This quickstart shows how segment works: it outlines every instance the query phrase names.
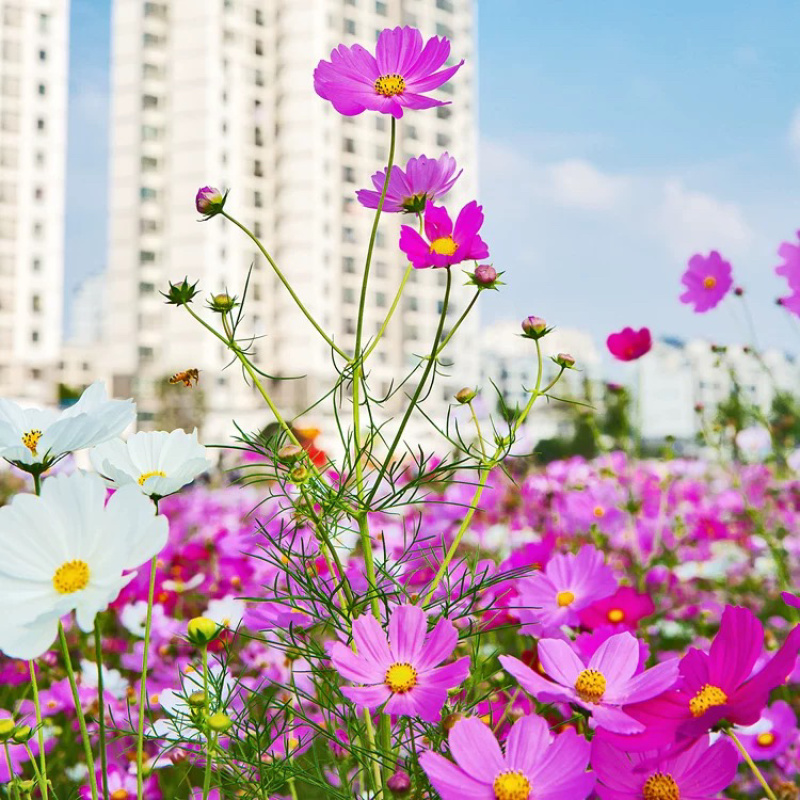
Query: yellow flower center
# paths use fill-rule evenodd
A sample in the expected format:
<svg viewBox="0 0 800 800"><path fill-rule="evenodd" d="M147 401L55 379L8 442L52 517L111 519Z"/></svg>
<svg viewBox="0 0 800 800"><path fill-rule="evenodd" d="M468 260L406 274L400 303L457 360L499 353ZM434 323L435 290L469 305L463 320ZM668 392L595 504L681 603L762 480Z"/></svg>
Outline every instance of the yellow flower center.
<svg viewBox="0 0 800 800"><path fill-rule="evenodd" d="M625 617L625 614L623 610L616 608L609 610L607 614L608 620L613 623L618 623L623 621Z"/></svg>
<svg viewBox="0 0 800 800"><path fill-rule="evenodd" d="M456 252L458 245L451 236L435 238L430 244L429 251L439 255L451 256Z"/></svg>
<svg viewBox="0 0 800 800"><path fill-rule="evenodd" d="M37 457L37 446L42 434L42 430L33 429L23 434L21 440L23 445L30 450L32 456Z"/></svg>
<svg viewBox="0 0 800 800"><path fill-rule="evenodd" d="M582 701L592 703L598 703L602 698L606 689L606 680L604 676L600 671L592 669L584 669L578 676L575 683L575 689Z"/></svg>
<svg viewBox="0 0 800 800"><path fill-rule="evenodd" d="M716 285L717 282L715 277L711 276L706 276L703 281L703 287L706 289L713 289Z"/></svg>
<svg viewBox="0 0 800 800"><path fill-rule="evenodd" d="M121 788L114 791L110 796L110 800L128 800L128 793L126 789Z"/></svg>
<svg viewBox="0 0 800 800"><path fill-rule="evenodd" d="M148 479L152 477L166 477L166 473L159 470L153 471L141 474L138 480L139 485L143 486Z"/></svg>
<svg viewBox="0 0 800 800"><path fill-rule="evenodd" d="M756 742L759 746L764 747L769 747L774 744L776 737L772 732L765 732L760 734L756 738Z"/></svg>
<svg viewBox="0 0 800 800"><path fill-rule="evenodd" d="M88 584L90 576L90 572L88 564L82 560L72 560L61 565L56 571L52 580L55 590L61 594L70 594L84 589Z"/></svg>
<svg viewBox="0 0 800 800"><path fill-rule="evenodd" d="M392 97L401 94L405 91L406 86L404 78L398 74L389 74L377 78L374 83L374 88L377 94L387 97Z"/></svg>
<svg viewBox="0 0 800 800"><path fill-rule="evenodd" d="M565 607L570 605L575 600L575 596L572 592L568 591L562 591L557 594L556 599L557 605L560 607Z"/></svg>
<svg viewBox="0 0 800 800"><path fill-rule="evenodd" d="M677 783L671 775L657 772L649 777L642 788L642 795L645 800L680 800L680 791Z"/></svg>
<svg viewBox="0 0 800 800"><path fill-rule="evenodd" d="M386 672L385 679L385 683L392 692L396 694L403 694L408 692L416 686L418 677L416 671L409 663L403 662L398 662L390 666Z"/></svg>
<svg viewBox="0 0 800 800"><path fill-rule="evenodd" d="M530 797L531 787L530 783L524 774L520 771L507 771L499 774L494 781L493 785L493 789L496 800L526 800Z"/></svg>
<svg viewBox="0 0 800 800"><path fill-rule="evenodd" d="M605 512L604 508L600 506L596 506L593 510L593 514L596 518L600 518L604 517L605 513Z"/></svg>
<svg viewBox="0 0 800 800"><path fill-rule="evenodd" d="M701 689L689 702L690 711L694 717L700 717L711 708L726 704L728 700L727 695L718 687L706 683Z"/></svg>

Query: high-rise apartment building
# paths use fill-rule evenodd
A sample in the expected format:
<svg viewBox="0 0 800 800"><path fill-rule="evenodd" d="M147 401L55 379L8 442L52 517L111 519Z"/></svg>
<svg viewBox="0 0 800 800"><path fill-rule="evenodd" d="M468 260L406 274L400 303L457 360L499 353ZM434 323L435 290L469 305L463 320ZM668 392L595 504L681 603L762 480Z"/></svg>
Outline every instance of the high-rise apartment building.
<svg viewBox="0 0 800 800"><path fill-rule="evenodd" d="M330 349L301 315L253 243L233 225L218 218L200 224L193 203L197 188L208 183L230 191L227 209L260 238L315 318L343 349L352 349L364 260L373 214L359 206L354 195L386 161L389 141L390 118L373 112L344 118L313 92L315 64L341 42L372 47L381 29L405 24L419 27L425 37L442 34L452 41L452 57L467 63L436 95L452 105L407 114L398 124L397 164L422 153L435 157L448 150L466 170L446 203L456 211L476 194L477 160L474 12L473 0L154 0L115 0L113 28L113 100L107 331L105 344L119 392L134 391L145 423L157 422L164 381L170 373L198 367L207 415L206 439L230 435L233 419L252 430L271 421L259 397L245 386L238 366L223 369L230 355L182 309L166 306L160 294L170 280L198 280L204 297L225 290L239 295L252 266L243 335L251 336L258 367L269 375L293 380L267 380L268 388L290 417L317 400L333 376ZM415 272L387 335L370 359L368 367L371 390L378 396L431 349L446 275L442 269ZM373 337L388 310L407 264L397 246L401 221L397 215L385 215L374 256L367 306L366 334ZM455 368L437 385L426 406L440 416L457 388L477 382L478 359L458 356L473 352L477 323L474 319L454 341ZM454 300L447 327L457 319L468 295L460 268L453 268Z"/></svg>
<svg viewBox="0 0 800 800"><path fill-rule="evenodd" d="M40 402L52 399L52 370L58 360L61 340L64 252L64 217L69 8L69 0L0 0L0 185L0 395Z"/></svg>

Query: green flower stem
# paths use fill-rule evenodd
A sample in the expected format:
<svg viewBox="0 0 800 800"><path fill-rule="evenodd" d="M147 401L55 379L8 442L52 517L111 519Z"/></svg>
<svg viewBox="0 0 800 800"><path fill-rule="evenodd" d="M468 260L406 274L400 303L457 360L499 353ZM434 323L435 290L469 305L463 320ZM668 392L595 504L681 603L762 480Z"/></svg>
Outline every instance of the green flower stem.
<svg viewBox="0 0 800 800"><path fill-rule="evenodd" d="M48 800L48 786L47 779L46 758L44 744L44 730L43 726L40 701L34 661L28 661L37 728L37 738L39 749L40 766L38 771L37 778L41 795L43 800Z"/></svg>
<svg viewBox="0 0 800 800"><path fill-rule="evenodd" d="M375 338L365 351L361 362L365 362L374 350L385 333L398 305L403 293L405 287L413 270L413 265L409 263L404 274L400 285L384 321Z"/></svg>
<svg viewBox="0 0 800 800"><path fill-rule="evenodd" d="M471 415L476 431L483 462L486 463L487 455L484 440L478 418L474 408L473 402L469 401L468 405L470 410Z"/></svg>
<svg viewBox="0 0 800 800"><path fill-rule="evenodd" d="M727 728L725 732L731 739L738 749L747 764L762 787L769 800L777 800L776 796L772 790L761 772L751 757L742 743L731 729Z"/></svg>
<svg viewBox="0 0 800 800"><path fill-rule="evenodd" d="M254 243L265 258L300 310L329 346L339 355L343 358L348 358L347 354L335 344L316 321L295 292L286 278L270 255L256 236L245 226L235 218L223 210L220 215L239 227Z"/></svg>
<svg viewBox="0 0 800 800"><path fill-rule="evenodd" d="M451 273L448 268L446 275L446 287L438 326L432 349L421 378L418 383L414 393L410 400L399 427L379 470L369 495L364 504L365 509L370 507L393 456L401 442L403 433L423 391L428 378L442 349L439 345L444 327L448 308L452 279Z"/></svg>
<svg viewBox="0 0 800 800"><path fill-rule="evenodd" d="M12 760L11 758L9 745L7 739L3 744L9 773L9 777L16 800L20 800L20 795Z"/></svg>
<svg viewBox="0 0 800 800"><path fill-rule="evenodd" d="M147 678L150 637L157 567L157 556L153 556L151 562L144 636L142 671L140 686L139 709L136 756L137 770L137 800L143 800L144 794L143 780L144 776L144 727L147 705Z"/></svg>
<svg viewBox="0 0 800 800"><path fill-rule="evenodd" d="M442 340L441 344L433 357L434 359L438 357L448 344L463 322L469 314L474 306L482 290L478 290L445 338ZM448 276L450 275L449 268L448 270Z"/></svg>
<svg viewBox="0 0 800 800"><path fill-rule="evenodd" d="M37 782L40 787L42 786L42 776L40 771L36 763L35 757L28 743L24 743L24 747L28 756L29 762L33 769L35 778Z"/></svg>
<svg viewBox="0 0 800 800"><path fill-rule="evenodd" d="M434 578L428 593L423 603L423 607L429 605L437 587L441 582L456 552L477 508L484 490L490 473L499 462L505 450L505 443L500 443L491 458L484 465L480 471L478 484L474 493L466 514L453 541L446 554ZM535 340L538 363L536 385L526 406L512 427L512 435L515 434L530 412L537 398L544 394L557 383L563 373L564 369L559 372L555 379L542 390L543 361L539 339Z"/></svg>
<svg viewBox="0 0 800 800"><path fill-rule="evenodd" d="M206 726L206 760L204 776L203 795L203 800L208 800L211 784L211 777L213 754L213 735L211 731L207 726L210 715L209 677L208 658L208 646L203 644L202 651L203 685L204 689L205 720Z"/></svg>
<svg viewBox="0 0 800 800"><path fill-rule="evenodd" d="M81 705L75 676L71 662L68 645L63 625L59 619L58 627L59 637L65 666L79 723L84 750L88 769L92 800L98 800L94 761L92 753L92 747L86 725L85 719Z"/></svg>
<svg viewBox="0 0 800 800"><path fill-rule="evenodd" d="M99 618L99 614L95 618L94 633L95 653L97 672L97 686L99 717L99 740L103 796L105 800L109 798L107 767L107 743L105 717L106 711L104 696L104 686L102 652L102 644Z"/></svg>
<svg viewBox="0 0 800 800"><path fill-rule="evenodd" d="M384 793L383 777L380 762L371 755L376 751L376 742L375 733L370 712L367 708L363 713L367 737L367 744L370 752L370 756L372 763L372 774L376 796L376 800L380 800Z"/></svg>

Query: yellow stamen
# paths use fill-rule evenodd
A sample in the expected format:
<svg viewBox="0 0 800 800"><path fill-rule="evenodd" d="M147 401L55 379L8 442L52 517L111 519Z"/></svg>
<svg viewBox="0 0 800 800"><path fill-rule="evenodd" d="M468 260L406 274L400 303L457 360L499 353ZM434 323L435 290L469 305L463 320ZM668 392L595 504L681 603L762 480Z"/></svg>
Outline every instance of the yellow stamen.
<svg viewBox="0 0 800 800"><path fill-rule="evenodd" d="M401 94L405 91L406 85L403 77L398 74L389 74L378 78L374 81L374 88L377 94L387 97L392 97Z"/></svg>
<svg viewBox="0 0 800 800"><path fill-rule="evenodd" d="M680 791L677 783L671 775L657 772L649 777L642 788L642 797L646 800L680 800Z"/></svg>
<svg viewBox="0 0 800 800"><path fill-rule="evenodd" d="M605 512L604 508L600 506L596 506L593 510L593 514L597 519L601 518L605 516Z"/></svg>
<svg viewBox="0 0 800 800"><path fill-rule="evenodd" d="M525 775L520 771L507 771L499 774L494 781L493 788L496 800L528 800L531 792L531 784Z"/></svg>
<svg viewBox="0 0 800 800"><path fill-rule="evenodd" d="M403 694L408 692L416 686L418 677L415 669L411 664L404 662L398 662L390 666L386 672L385 679L385 683L390 690L396 694Z"/></svg>
<svg viewBox="0 0 800 800"><path fill-rule="evenodd" d="M458 247L452 236L445 236L433 240L430 244L429 251L431 254L435 254L448 256L454 255Z"/></svg>
<svg viewBox="0 0 800 800"><path fill-rule="evenodd" d="M766 732L759 734L756 738L756 742L759 746L764 747L769 747L774 744L776 739L775 735L771 732Z"/></svg>
<svg viewBox="0 0 800 800"><path fill-rule="evenodd" d="M568 591L562 591L557 594L556 599L557 605L560 607L565 607L569 605L575 601L575 596L572 592Z"/></svg>
<svg viewBox="0 0 800 800"><path fill-rule="evenodd" d="M37 429L32 429L22 435L21 439L22 443L31 453L32 457L37 457L37 445L42 435L42 431Z"/></svg>
<svg viewBox="0 0 800 800"><path fill-rule="evenodd" d="M601 700L606 689L606 680L604 675L600 671L593 669L584 669L578 676L575 683L575 688L578 695L583 702L597 703Z"/></svg>
<svg viewBox="0 0 800 800"><path fill-rule="evenodd" d="M126 789L120 788L111 793L110 800L128 800L129 795Z"/></svg>
<svg viewBox="0 0 800 800"><path fill-rule="evenodd" d="M706 683L701 689L689 702L690 711L694 717L700 717L711 708L721 706L727 703L728 699L727 695L718 687Z"/></svg>
<svg viewBox="0 0 800 800"><path fill-rule="evenodd" d="M139 485L143 486L148 479L152 477L166 477L166 473L157 469L156 471L153 471L141 474L138 480Z"/></svg>
<svg viewBox="0 0 800 800"><path fill-rule="evenodd" d="M84 561L80 560L72 560L63 564L58 568L53 576L52 582L56 591L61 594L70 594L84 589L89 584L90 572L88 564Z"/></svg>
<svg viewBox="0 0 800 800"><path fill-rule="evenodd" d="M624 611L620 609L615 608L608 611L607 616L608 620L613 623L618 623L623 621L625 617Z"/></svg>
<svg viewBox="0 0 800 800"><path fill-rule="evenodd" d="M716 285L717 282L715 277L711 276L706 276L703 281L703 287L706 289L713 289Z"/></svg>

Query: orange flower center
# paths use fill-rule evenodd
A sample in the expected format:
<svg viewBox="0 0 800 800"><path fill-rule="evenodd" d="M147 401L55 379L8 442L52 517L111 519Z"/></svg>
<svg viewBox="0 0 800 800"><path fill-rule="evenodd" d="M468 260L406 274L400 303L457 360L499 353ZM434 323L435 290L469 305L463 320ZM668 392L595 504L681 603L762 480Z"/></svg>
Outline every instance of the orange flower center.
<svg viewBox="0 0 800 800"><path fill-rule="evenodd" d="M392 97L401 94L405 91L406 86L404 78L398 74L389 74L378 78L374 81L374 88L377 94L387 97Z"/></svg>
<svg viewBox="0 0 800 800"><path fill-rule="evenodd" d="M575 601L575 596L572 592L568 591L562 591L557 594L556 599L557 605L560 607L565 607L569 605Z"/></svg>
<svg viewBox="0 0 800 800"><path fill-rule="evenodd" d="M597 518L601 518L605 516L605 512L604 508L600 506L596 506L593 510L593 515Z"/></svg>
<svg viewBox="0 0 800 800"><path fill-rule="evenodd" d="M613 623L617 623L622 622L625 618L625 614L623 610L615 608L608 611L607 616L608 620Z"/></svg>
<svg viewBox="0 0 800 800"><path fill-rule="evenodd" d="M448 236L435 239L430 243L429 252L434 254L449 256L454 254L458 247L452 236Z"/></svg>
<svg viewBox="0 0 800 800"><path fill-rule="evenodd" d="M772 732L765 732L760 734L756 738L756 742L759 746L764 747L769 747L774 744L776 737Z"/></svg>
<svg viewBox="0 0 800 800"><path fill-rule="evenodd" d="M727 695L718 687L706 683L701 689L689 702L690 711L694 717L700 717L711 708L721 706L727 703L728 699Z"/></svg>
<svg viewBox="0 0 800 800"><path fill-rule="evenodd" d="M42 434L42 430L32 430L23 434L21 440L23 445L30 451L32 456L37 457L37 446Z"/></svg>
<svg viewBox="0 0 800 800"><path fill-rule="evenodd" d="M520 771L507 771L499 774L494 781L493 785L493 789L496 800L528 800L530 796L531 788L530 782L524 774Z"/></svg>
<svg viewBox="0 0 800 800"><path fill-rule="evenodd" d="M578 695L584 702L594 703L598 703L602 698L606 689L606 680L604 676L600 671L592 669L584 669L578 676L575 683L575 688Z"/></svg>
<svg viewBox="0 0 800 800"><path fill-rule="evenodd" d="M416 671L412 665L406 662L398 662L390 666L386 672L385 679L386 686L395 694L404 694L408 692L416 686L418 677Z"/></svg>
<svg viewBox="0 0 800 800"><path fill-rule="evenodd" d="M671 775L657 772L649 777L642 788L642 795L645 800L680 800L680 791L677 783Z"/></svg>
<svg viewBox="0 0 800 800"><path fill-rule="evenodd" d="M717 281L715 277L711 276L706 276L703 281L703 287L708 290L713 289L716 285Z"/></svg>
<svg viewBox="0 0 800 800"><path fill-rule="evenodd" d="M110 800L128 800L129 795L126 789L121 788L111 793Z"/></svg>
<svg viewBox="0 0 800 800"><path fill-rule="evenodd" d="M80 560L72 560L61 565L54 574L52 580L55 590L60 594L70 594L84 589L88 584L90 576L90 572L88 564L84 561Z"/></svg>

